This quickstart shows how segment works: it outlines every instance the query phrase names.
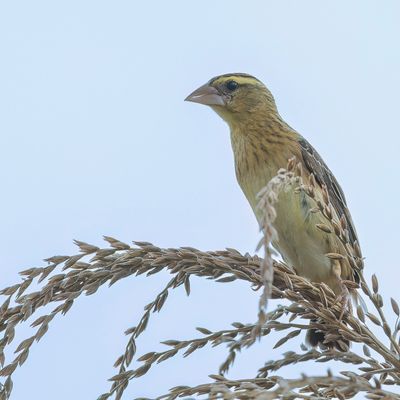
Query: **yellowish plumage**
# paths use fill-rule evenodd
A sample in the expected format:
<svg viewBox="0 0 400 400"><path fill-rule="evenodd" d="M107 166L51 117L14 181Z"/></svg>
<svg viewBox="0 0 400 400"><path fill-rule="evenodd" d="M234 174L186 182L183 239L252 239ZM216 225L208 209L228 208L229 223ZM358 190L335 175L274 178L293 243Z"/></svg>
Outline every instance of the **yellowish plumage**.
<svg viewBox="0 0 400 400"><path fill-rule="evenodd" d="M345 218L348 226L350 239L355 242L356 234L343 193L335 178L318 154L304 138L281 119L272 94L258 79L245 74L228 74L214 78L189 96L188 100L210 105L229 125L237 179L257 218L262 217L257 209L257 195L276 174L280 168L285 168L289 159L294 156L302 164L304 173L303 180L307 183L311 172L315 177L316 183L315 192L317 200L323 198L323 186L328 193L336 219ZM334 261L326 257L326 253L338 253L346 256L346 250L336 235L325 233L315 226L326 222L321 214L309 212L316 204L304 192L294 193L294 186L289 186L280 195L276 206L277 216L274 225L278 233L278 239L274 245L287 263L301 275L315 282L326 282L338 295L343 288L341 279L352 280L357 278L348 261ZM314 344L322 339L317 335Z"/></svg>
<svg viewBox="0 0 400 400"><path fill-rule="evenodd" d="M325 253L336 252L345 254L345 250L336 237L323 232L316 227L317 224L326 223L320 213L311 213L310 209L316 206L304 193L292 193L296 187L292 186L280 193L277 205L277 217L274 224L278 234L278 241L273 243L284 259L288 263L301 275L315 282L325 282L335 290L339 291L337 279L332 270L331 260L326 257ZM285 167L289 158L295 156L300 160L300 153L296 142L300 136L275 115L271 115L275 122L269 126L264 127L262 137L247 126L235 125L231 127L231 139L234 155L237 180L258 219L262 218L257 207L257 195L276 174L279 169ZM342 278L349 279L352 271L347 271Z"/></svg>

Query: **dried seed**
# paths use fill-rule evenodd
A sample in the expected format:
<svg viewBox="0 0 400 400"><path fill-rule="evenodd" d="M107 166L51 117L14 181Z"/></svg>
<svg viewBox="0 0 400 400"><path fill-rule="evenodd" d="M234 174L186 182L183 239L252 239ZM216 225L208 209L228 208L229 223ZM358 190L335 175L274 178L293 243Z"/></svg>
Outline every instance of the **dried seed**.
<svg viewBox="0 0 400 400"><path fill-rule="evenodd" d="M371 278L372 284L372 286L374 293L378 293L379 286L378 284L378 280L375 274L373 274Z"/></svg>
<svg viewBox="0 0 400 400"><path fill-rule="evenodd" d="M395 314L398 316L400 315L400 311L398 303L392 298L391 297L391 302L392 308Z"/></svg>
<svg viewBox="0 0 400 400"><path fill-rule="evenodd" d="M324 224L316 224L316 227L322 231L326 233L332 233L332 231L330 227Z"/></svg>
<svg viewBox="0 0 400 400"><path fill-rule="evenodd" d="M366 314L371 321L375 324L379 326L381 326L381 322L380 321L376 316L371 313L367 312Z"/></svg>

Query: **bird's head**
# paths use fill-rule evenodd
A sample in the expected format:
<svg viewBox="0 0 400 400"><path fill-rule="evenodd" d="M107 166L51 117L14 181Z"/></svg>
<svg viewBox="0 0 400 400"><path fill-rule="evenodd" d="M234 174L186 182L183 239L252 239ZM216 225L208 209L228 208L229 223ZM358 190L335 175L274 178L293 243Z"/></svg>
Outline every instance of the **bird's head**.
<svg viewBox="0 0 400 400"><path fill-rule="evenodd" d="M214 77L208 82L191 93L185 100L210 106L216 112L230 125L234 125L237 123L245 123L248 118L253 118L258 115L277 112L275 102L272 95L263 83L256 78L250 75L242 73L232 73Z"/></svg>

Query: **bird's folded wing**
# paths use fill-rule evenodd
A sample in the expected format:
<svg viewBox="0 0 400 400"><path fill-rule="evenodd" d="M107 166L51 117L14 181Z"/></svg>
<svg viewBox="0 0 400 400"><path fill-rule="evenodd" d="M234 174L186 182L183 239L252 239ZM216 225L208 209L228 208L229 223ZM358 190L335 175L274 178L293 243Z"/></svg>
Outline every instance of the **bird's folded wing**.
<svg viewBox="0 0 400 400"><path fill-rule="evenodd" d="M350 242L353 244L357 239L357 235L349 210L348 210L344 193L332 172L329 169L319 154L305 138L300 138L299 142L304 163L308 173L313 173L316 180L319 185L325 185L327 189L330 201L338 216L340 219L343 215L346 220L348 229Z"/></svg>

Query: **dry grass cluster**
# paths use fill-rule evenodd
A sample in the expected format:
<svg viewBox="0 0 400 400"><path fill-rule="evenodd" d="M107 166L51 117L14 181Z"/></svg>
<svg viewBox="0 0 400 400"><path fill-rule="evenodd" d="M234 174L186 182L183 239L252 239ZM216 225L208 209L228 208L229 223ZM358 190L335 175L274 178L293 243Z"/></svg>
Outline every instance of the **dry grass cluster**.
<svg viewBox="0 0 400 400"><path fill-rule="evenodd" d="M301 171L293 159L286 170L281 170L260 195L260 205L265 211L265 219L262 227L264 234L261 244L265 249L265 257L244 255L233 249L203 252L193 248L163 249L146 242L136 242L131 246L110 237L104 237L108 245L103 248L76 241L80 253L72 256L58 256L47 259L48 265L41 268L31 268L21 272L22 281L0 292L6 298L0 309L0 352L1 374L4 378L0 394L0 400L9 399L12 389L12 375L27 359L31 346L45 335L53 318L59 313L66 314L80 295L93 295L103 284L111 285L129 276L143 274L152 275L166 269L172 276L166 287L144 309L144 313L138 324L126 331L127 339L126 348L115 362L116 374L112 377L109 391L99 396L100 400L121 399L131 380L140 377L157 364L179 355L187 356L206 346L228 346L228 357L222 363L218 374L210 375L211 381L194 387L180 386L172 388L168 394L160 394L159 399L171 399L193 395L213 398L236 399L346 399L361 393L367 399L400 399L399 390L400 386L399 305L391 298L391 307L397 322L391 327L385 315L377 278L373 276L371 285L367 284L362 273L362 261L357 243L349 243L345 223L333 219L328 198L316 204L314 212L321 212L326 218L326 224L319 228L340 238L349 250L348 257L353 266L360 271L362 296L367 306L358 305L354 313L344 312L331 289L324 284L314 284L297 275L287 266L272 259L270 243L275 233L273 228L274 204L281 189L289 183L298 185L298 191L304 191L312 198L314 188L302 185ZM190 279L193 275L227 283L242 279L262 291L258 319L253 325L235 322L225 330L213 332L204 328L197 328L202 336L189 340L168 340L163 343L166 347L164 352L150 352L136 359L141 365L135 369L130 368L136 354L136 340L145 330L152 313L160 311L172 290L182 285L190 295ZM274 347L289 346L289 341L308 329L312 327L324 332L327 340L339 343L342 351L328 347L324 349L308 349L303 346L297 351L286 351L280 359L269 361L259 368L257 376L232 381L225 375L234 362L236 354L274 331L279 331L281 336ZM301 363L310 360L340 364L343 371L335 376L328 369L325 375L317 376L302 375L295 379L287 379L275 374L284 366ZM13 343L15 329L19 323L27 323L28 319L36 332L17 345L14 359L5 360L4 350ZM290 300L290 305L267 310L267 301L269 297ZM48 314L40 314L40 308L54 302L55 308ZM40 284L38 290L30 289L33 282ZM347 346L347 342L362 344L352 346L353 351ZM352 282L344 282L351 289L357 285ZM327 254L331 259L341 255Z"/></svg>

